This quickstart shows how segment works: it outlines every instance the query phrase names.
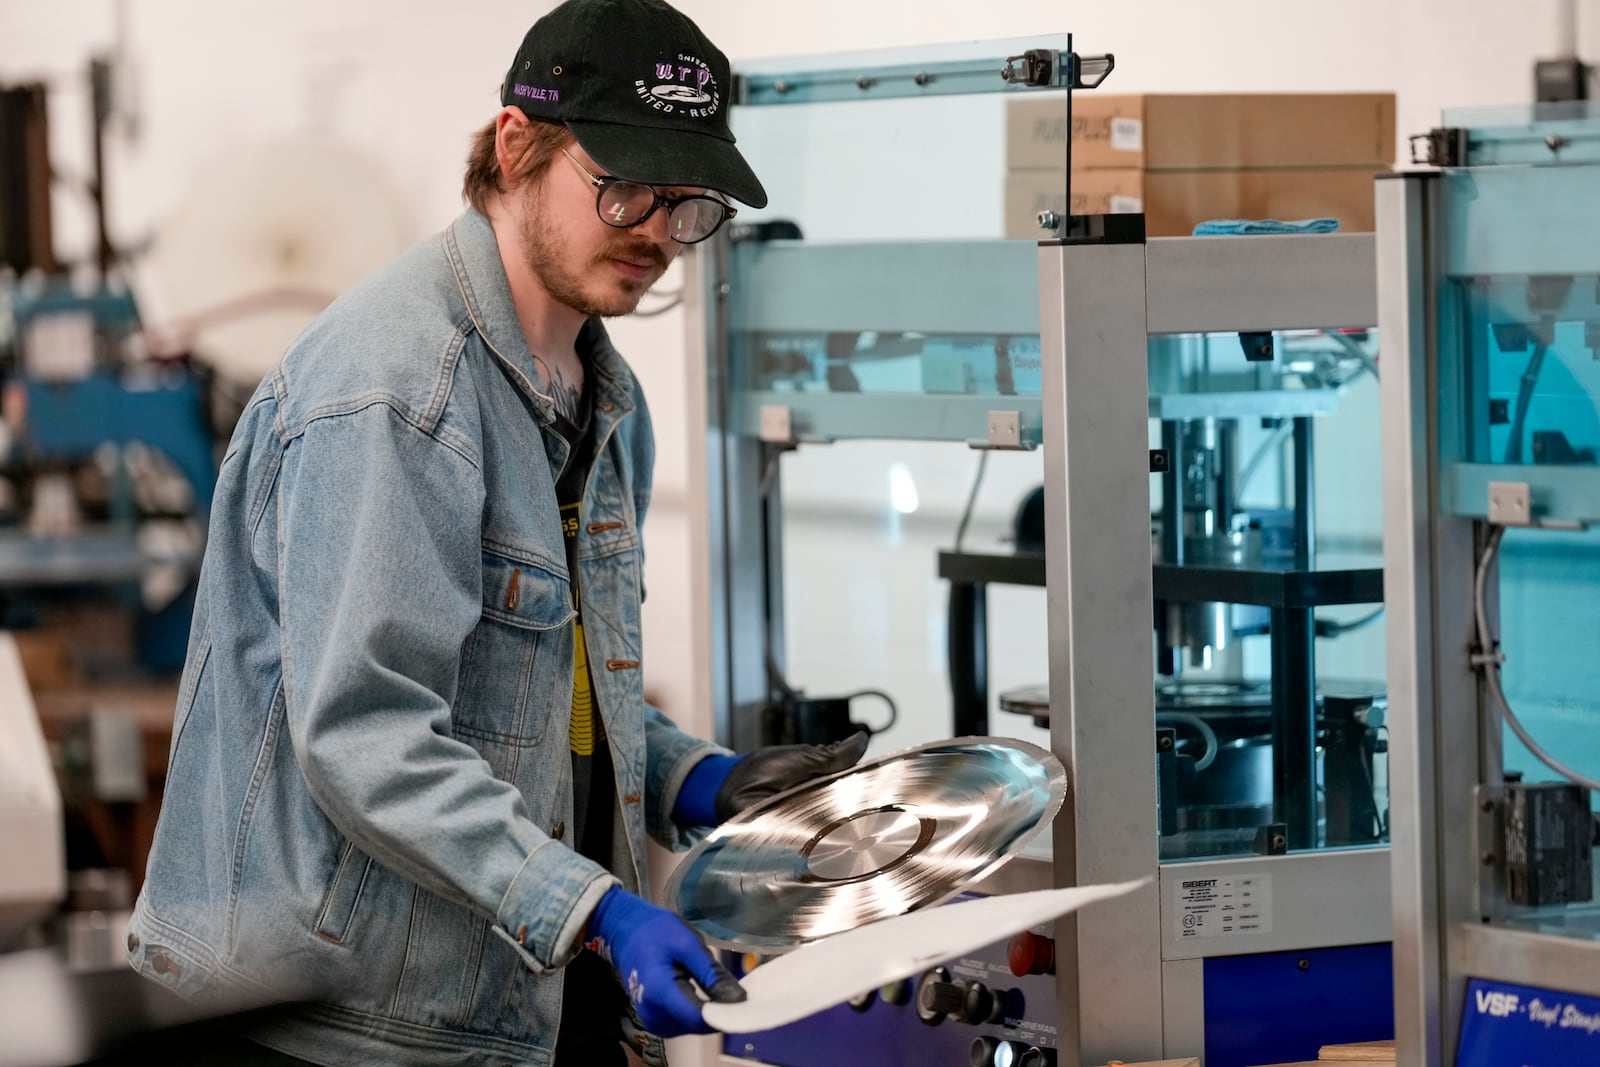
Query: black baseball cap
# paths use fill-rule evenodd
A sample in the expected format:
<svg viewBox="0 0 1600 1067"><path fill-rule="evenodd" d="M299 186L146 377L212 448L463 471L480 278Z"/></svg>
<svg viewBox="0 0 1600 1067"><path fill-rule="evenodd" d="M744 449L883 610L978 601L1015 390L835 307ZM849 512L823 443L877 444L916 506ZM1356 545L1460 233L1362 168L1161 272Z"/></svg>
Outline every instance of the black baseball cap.
<svg viewBox="0 0 1600 1067"><path fill-rule="evenodd" d="M728 121L732 83L728 61L690 19L661 0L567 0L534 23L524 38L502 87L502 105L518 107L531 118L564 123L594 161L612 175L647 184L711 188L758 209L768 203L764 188L737 149Z"/></svg>

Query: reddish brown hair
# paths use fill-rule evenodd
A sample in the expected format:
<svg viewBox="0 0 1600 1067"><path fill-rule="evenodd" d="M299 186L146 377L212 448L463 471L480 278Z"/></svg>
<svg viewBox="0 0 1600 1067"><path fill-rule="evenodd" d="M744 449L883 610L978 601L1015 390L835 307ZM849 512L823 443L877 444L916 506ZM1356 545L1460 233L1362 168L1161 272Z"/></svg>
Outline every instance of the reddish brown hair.
<svg viewBox="0 0 1600 1067"><path fill-rule="evenodd" d="M516 159L508 169L513 187L535 180L543 174L570 136L564 124L530 119L524 128L526 133L511 132L508 144ZM492 120L472 136L462 190L463 199L480 213L487 214L487 204L490 196L508 191L496 154L497 121Z"/></svg>

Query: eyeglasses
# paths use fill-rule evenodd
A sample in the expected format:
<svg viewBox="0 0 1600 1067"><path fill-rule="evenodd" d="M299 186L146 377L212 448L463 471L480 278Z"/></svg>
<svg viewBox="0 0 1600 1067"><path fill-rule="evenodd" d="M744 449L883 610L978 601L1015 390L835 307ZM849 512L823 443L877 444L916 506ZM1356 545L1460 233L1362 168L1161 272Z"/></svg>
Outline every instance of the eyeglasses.
<svg viewBox="0 0 1600 1067"><path fill-rule="evenodd" d="M586 177L596 190L596 211L602 222L617 228L630 228L641 224L651 217L658 207L665 206L668 212L669 236L680 244L693 244L707 239L725 222L736 215L736 210L724 200L705 194L691 194L673 198L662 196L650 185L606 175L594 175L564 148L563 153Z"/></svg>

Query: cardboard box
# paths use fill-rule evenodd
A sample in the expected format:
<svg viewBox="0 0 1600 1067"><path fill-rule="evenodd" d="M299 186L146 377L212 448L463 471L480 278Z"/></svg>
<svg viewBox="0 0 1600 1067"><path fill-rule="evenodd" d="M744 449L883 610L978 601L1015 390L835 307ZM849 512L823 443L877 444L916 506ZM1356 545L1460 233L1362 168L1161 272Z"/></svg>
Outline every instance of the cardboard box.
<svg viewBox="0 0 1600 1067"><path fill-rule="evenodd" d="M1159 94L1119 95L1090 91L1073 94L1073 169L1168 169L1366 166L1381 168L1392 166L1395 154L1395 98L1393 94ZM1065 94L1014 97L1009 103L1007 130L1007 168L1065 170Z"/></svg>
<svg viewBox="0 0 1600 1067"><path fill-rule="evenodd" d="M1289 221L1323 217L1338 218L1341 232L1370 232L1375 228L1373 180L1380 169L1317 168L1214 171L1084 171L1072 175L1072 214L1144 212L1147 236L1189 236L1197 223L1215 219L1274 219ZM1037 214L1044 209L1061 214L1066 207L1062 172L1014 171L1006 176L1003 223L1006 238L1037 239L1045 235L1037 224Z"/></svg>
<svg viewBox="0 0 1600 1067"><path fill-rule="evenodd" d="M1065 181L1063 171L1012 171L1006 176L1004 206L1004 236L1008 238L1036 238L1045 236L1045 232L1037 225L1037 215L1047 209L1061 216L1065 208ZM1074 173L1071 185L1072 200L1070 214L1138 213L1144 210L1145 173L1134 170L1105 170Z"/></svg>

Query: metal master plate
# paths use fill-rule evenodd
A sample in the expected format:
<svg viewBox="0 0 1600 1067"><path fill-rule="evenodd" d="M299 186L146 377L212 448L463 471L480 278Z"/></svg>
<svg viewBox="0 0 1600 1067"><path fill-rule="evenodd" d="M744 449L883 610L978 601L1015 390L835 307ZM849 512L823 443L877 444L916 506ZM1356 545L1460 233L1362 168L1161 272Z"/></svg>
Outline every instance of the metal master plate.
<svg viewBox="0 0 1600 1067"><path fill-rule="evenodd" d="M715 945L771 955L871 922L939 904L1006 863L1051 821L1063 802L1067 783L1064 768L1052 754L1036 746L1009 738L973 737L935 742L893 754L776 795L729 820L700 842L676 869L666 888L665 903Z"/></svg>

